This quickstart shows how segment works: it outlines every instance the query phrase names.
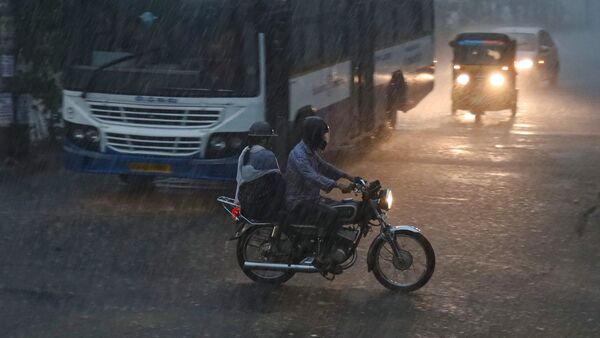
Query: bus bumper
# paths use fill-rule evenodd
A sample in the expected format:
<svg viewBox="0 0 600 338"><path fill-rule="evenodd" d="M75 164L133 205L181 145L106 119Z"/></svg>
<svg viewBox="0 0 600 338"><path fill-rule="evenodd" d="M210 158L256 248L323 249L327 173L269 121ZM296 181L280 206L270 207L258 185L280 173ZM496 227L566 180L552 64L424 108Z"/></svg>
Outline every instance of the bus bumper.
<svg viewBox="0 0 600 338"><path fill-rule="evenodd" d="M237 157L213 159L173 158L169 157L146 155L108 154L84 150L73 145L64 144L64 165L67 170L78 172L102 174L118 174L173 177L218 181L235 181L237 170ZM152 169L146 171L132 170L131 165L135 164L144 164L162 168L159 172Z"/></svg>

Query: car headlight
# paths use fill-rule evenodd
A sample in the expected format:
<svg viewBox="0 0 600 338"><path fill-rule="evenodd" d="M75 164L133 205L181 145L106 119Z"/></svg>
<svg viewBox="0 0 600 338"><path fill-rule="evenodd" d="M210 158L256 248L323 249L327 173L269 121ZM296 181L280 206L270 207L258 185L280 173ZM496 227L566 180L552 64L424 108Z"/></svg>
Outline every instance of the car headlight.
<svg viewBox="0 0 600 338"><path fill-rule="evenodd" d="M467 74L461 74L456 78L456 82L460 85L464 86L468 84L470 81L470 76Z"/></svg>
<svg viewBox="0 0 600 338"><path fill-rule="evenodd" d="M516 65L515 65L517 69L521 69L523 70L530 69L532 68L534 64L532 60L530 59L524 59L516 62Z"/></svg>
<svg viewBox="0 0 600 338"><path fill-rule="evenodd" d="M379 201L379 207L383 210L389 210L392 208L393 200L393 195L391 190L390 189L386 189L381 191Z"/></svg>
<svg viewBox="0 0 600 338"><path fill-rule="evenodd" d="M490 78L490 83L491 85L496 87L500 87L504 85L506 80L504 76L505 75L503 75L499 73L494 73Z"/></svg>

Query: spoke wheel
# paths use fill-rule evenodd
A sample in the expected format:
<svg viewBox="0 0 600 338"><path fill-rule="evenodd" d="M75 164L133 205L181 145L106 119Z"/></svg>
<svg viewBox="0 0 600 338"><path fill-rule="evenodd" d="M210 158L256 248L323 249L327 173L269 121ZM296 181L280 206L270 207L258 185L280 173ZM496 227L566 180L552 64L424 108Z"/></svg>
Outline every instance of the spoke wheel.
<svg viewBox="0 0 600 338"><path fill-rule="evenodd" d="M294 272L274 271L255 269L244 269L244 262L277 263L281 263L286 261L288 256L278 251L275 247L275 243L271 236L274 226L272 225L266 225L264 226L258 226L250 229L239 239L238 243L237 252L238 262L243 271L248 277L257 282L273 284L280 284L285 282L294 276ZM286 241L285 235L282 234L280 241Z"/></svg>
<svg viewBox="0 0 600 338"><path fill-rule="evenodd" d="M394 239L399 247L399 251L398 255L395 254L391 243L382 238L375 244L373 253L374 263L373 272L378 281L387 288L396 291L410 292L419 289L427 283L433 274L435 267L435 255L433 249L427 239L420 234L409 232L395 233Z"/></svg>

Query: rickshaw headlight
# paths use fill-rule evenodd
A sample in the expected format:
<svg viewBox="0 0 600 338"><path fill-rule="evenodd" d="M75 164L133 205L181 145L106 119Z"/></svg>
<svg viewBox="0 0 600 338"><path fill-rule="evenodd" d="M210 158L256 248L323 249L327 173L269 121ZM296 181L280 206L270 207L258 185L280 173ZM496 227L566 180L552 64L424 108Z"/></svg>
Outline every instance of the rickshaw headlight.
<svg viewBox="0 0 600 338"><path fill-rule="evenodd" d="M470 81L470 76L467 74L460 74L456 79L456 81L458 84L463 86L468 84Z"/></svg>
<svg viewBox="0 0 600 338"><path fill-rule="evenodd" d="M516 62L516 67L521 70L530 69L532 68L534 64L532 60L530 59L524 59Z"/></svg>
<svg viewBox="0 0 600 338"><path fill-rule="evenodd" d="M379 201L379 207L383 210L389 210L392 208L393 200L393 195L391 190L387 189L386 189L382 191L381 190Z"/></svg>
<svg viewBox="0 0 600 338"><path fill-rule="evenodd" d="M506 80L504 76L505 75L503 75L499 73L494 73L490 78L490 83L491 85L496 87L500 87L504 85Z"/></svg>

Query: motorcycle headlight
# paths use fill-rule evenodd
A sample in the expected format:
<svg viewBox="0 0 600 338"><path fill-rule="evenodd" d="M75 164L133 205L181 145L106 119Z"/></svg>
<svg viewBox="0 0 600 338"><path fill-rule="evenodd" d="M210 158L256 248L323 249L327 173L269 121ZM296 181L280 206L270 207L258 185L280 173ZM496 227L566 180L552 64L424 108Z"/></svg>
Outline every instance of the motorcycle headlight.
<svg viewBox="0 0 600 338"><path fill-rule="evenodd" d="M392 208L393 200L393 195L391 190L389 189L384 189L386 190L381 191L379 201L379 207L383 210L389 210Z"/></svg>

